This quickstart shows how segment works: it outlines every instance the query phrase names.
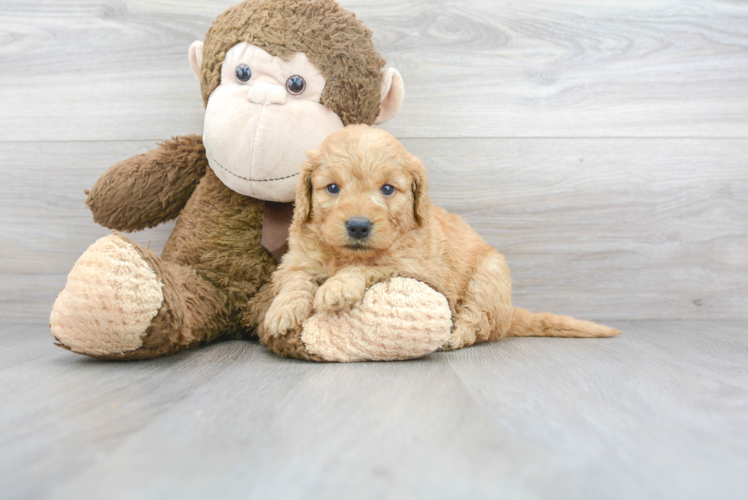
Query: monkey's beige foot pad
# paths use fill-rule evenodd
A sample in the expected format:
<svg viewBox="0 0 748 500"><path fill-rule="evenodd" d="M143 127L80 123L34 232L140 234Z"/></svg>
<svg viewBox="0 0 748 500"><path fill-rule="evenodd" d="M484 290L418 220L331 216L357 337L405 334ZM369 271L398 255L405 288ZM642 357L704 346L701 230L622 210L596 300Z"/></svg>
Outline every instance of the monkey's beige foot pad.
<svg viewBox="0 0 748 500"><path fill-rule="evenodd" d="M349 362L372 360L378 361L410 359L424 356L436 351L448 340L452 326L450 309L445 297L427 285L414 279L397 277L375 285L368 289L362 302L346 313L319 313L307 319L301 337L308 351L328 361Z"/></svg>
<svg viewBox="0 0 748 500"><path fill-rule="evenodd" d="M100 239L90 246L78 260L70 273L65 287L58 296L51 313L50 324L51 333L66 347L77 353L98 356L128 352L140 348L150 322L158 312L164 300L161 282L154 271L125 237L115 234Z"/></svg>

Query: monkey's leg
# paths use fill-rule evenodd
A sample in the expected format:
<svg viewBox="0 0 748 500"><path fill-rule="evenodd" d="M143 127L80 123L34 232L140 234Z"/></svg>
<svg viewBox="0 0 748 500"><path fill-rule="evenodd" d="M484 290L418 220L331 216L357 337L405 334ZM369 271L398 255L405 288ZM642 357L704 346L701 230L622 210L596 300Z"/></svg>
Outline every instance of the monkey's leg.
<svg viewBox="0 0 748 500"><path fill-rule="evenodd" d="M271 285L267 285L251 300L248 312L245 316L245 325L249 328L257 328L260 341L276 354L305 360L343 362L411 359L427 355L439 349L450 335L451 313L447 300L443 295L424 283L411 278L396 277L372 286L366 290L363 300L344 312L318 312L305 321L303 327L296 327L281 336L272 336L265 330L263 318L274 298Z"/></svg>
<svg viewBox="0 0 748 500"><path fill-rule="evenodd" d="M295 326L279 337L271 334L265 327L265 317L271 306L275 297L272 283L267 283L250 301L242 322L247 329L257 332L261 343L269 349L280 356L313 361L326 361L326 360L309 352L301 338L302 326Z"/></svg>
<svg viewBox="0 0 748 500"><path fill-rule="evenodd" d="M452 350L490 340L498 340L506 335L512 322L513 308L511 301L511 286L510 273L503 257L496 253L489 253L483 257L482 261L477 265L461 302L456 308L453 317L453 328L448 342L443 346L443 350Z"/></svg>
<svg viewBox="0 0 748 500"><path fill-rule="evenodd" d="M221 332L227 316L225 301L213 286L199 276L191 268L162 260L156 253L118 234L113 234L97 241L80 257L70 274L66 286L57 297L50 319L50 330L62 346L77 353L105 359L146 359L174 353L215 339Z"/></svg>

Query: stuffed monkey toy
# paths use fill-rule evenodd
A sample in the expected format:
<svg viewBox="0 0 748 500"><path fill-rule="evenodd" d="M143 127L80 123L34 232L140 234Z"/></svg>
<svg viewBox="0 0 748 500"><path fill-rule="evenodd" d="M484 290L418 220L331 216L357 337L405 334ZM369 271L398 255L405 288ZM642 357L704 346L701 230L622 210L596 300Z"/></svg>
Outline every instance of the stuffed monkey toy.
<svg viewBox="0 0 748 500"><path fill-rule="evenodd" d="M206 110L203 134L173 138L155 149L115 164L93 185L86 202L96 222L116 232L93 243L78 260L56 300L50 317L50 328L59 345L74 352L102 359L144 359L168 355L221 339L257 337L274 352L284 356L321 361L415 358L437 350L450 335L450 309L444 296L420 282L400 277L371 287L359 308L332 318L310 317L302 329L279 338L264 338L258 327L273 298L268 281L286 249L297 181L306 150L318 147L327 135L350 124L381 124L394 117L404 97L403 82L396 69L384 69L385 61L374 48L370 30L333 0L248 0L225 11L214 21L203 42L196 42L189 48L189 62L200 84ZM139 231L176 218L177 223L160 256L115 231Z"/></svg>

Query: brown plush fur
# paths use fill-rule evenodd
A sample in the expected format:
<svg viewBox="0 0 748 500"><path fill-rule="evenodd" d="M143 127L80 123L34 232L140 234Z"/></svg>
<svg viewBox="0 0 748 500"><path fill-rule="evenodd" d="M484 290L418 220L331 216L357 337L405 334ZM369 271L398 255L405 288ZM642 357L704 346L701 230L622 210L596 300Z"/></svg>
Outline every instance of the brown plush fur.
<svg viewBox="0 0 748 500"><path fill-rule="evenodd" d="M213 90L220 84L221 64L230 48L240 41L258 46L273 56L288 60L297 52L305 53L309 59L323 74L327 82L320 102L336 113L345 125L357 123L373 124L379 112L381 71L386 62L375 49L371 40L372 33L350 12L342 8L334 0L248 0L228 9L217 18L206 35L202 67L202 91L205 104Z"/></svg>
<svg viewBox="0 0 748 500"><path fill-rule="evenodd" d="M157 149L130 158L114 165L98 180L90 191L86 202L93 213L95 221L103 226L122 231L134 231L152 227L177 217L193 193L198 183L208 169L208 165L201 136L190 135L163 142Z"/></svg>
<svg viewBox="0 0 748 500"><path fill-rule="evenodd" d="M325 140L319 152L312 152L302 168L290 240L290 250L274 275L273 286L277 295L265 318L264 327L268 338L281 338L288 330L295 331L312 312L343 311L362 300L366 289L372 284L394 276L414 277L432 285L445 294L452 310L453 330L445 349L454 349L480 342L498 340L508 335L543 336L607 337L620 334L617 330L570 318L543 313L535 315L512 306L510 274L503 257L490 246L458 216L431 205L428 198L426 172L420 160L407 152L399 142L386 132L358 124L337 132ZM353 217L365 217L372 222L371 234L364 240L353 239L346 231L346 222ZM392 185L396 191L389 196L382 193L383 185ZM339 193L331 194L326 188L333 183L339 187Z"/></svg>
<svg viewBox="0 0 748 500"><path fill-rule="evenodd" d="M102 356L111 359L142 359L174 353L221 337L238 338L252 332L256 325L243 326L241 321L254 296L267 281L277 264L270 254L260 245L263 202L236 193L225 187L212 171L208 170L184 208L164 249L162 257L134 242L128 240L155 271L163 284L164 304L144 337L143 347L135 351Z"/></svg>
<svg viewBox="0 0 748 500"><path fill-rule="evenodd" d="M153 151L127 159L110 168L92 188L87 201L96 222L113 229L128 231L144 229L178 217L178 221L161 257L123 236L153 269L163 284L164 303L144 335L142 347L130 352L99 356L111 359L141 359L166 355L220 338L237 338L255 334L260 320L273 299L267 283L277 263L261 245L264 202L235 193L223 185L208 166L200 136L186 136L162 143ZM262 48L273 55L288 59L296 52L304 52L323 73L327 81L321 102L340 116L343 123L373 123L379 111L381 70L385 63L374 48L370 31L351 13L341 8L333 0L249 0L229 9L214 22L205 39L201 87L205 103L220 81L221 65L227 51L235 44L246 41ZM280 339L266 339L267 346L281 355L320 360L307 354L298 333Z"/></svg>
<svg viewBox="0 0 748 500"><path fill-rule="evenodd" d="M299 326L281 337L268 335L262 324L264 318L275 297L275 292L270 283L267 283L259 293L254 298L245 312L244 323L248 325L257 325L257 332L260 342L276 354L287 357L311 361L324 362L325 360L308 352L301 338L303 329Z"/></svg>

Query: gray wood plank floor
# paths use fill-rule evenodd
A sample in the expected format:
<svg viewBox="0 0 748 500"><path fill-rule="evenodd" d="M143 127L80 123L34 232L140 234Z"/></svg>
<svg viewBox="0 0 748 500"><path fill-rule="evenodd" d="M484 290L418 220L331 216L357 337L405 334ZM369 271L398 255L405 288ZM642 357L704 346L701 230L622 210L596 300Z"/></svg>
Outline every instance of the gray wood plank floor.
<svg viewBox="0 0 748 500"><path fill-rule="evenodd" d="M0 353L0 490L3 498L219 498L223 499L316 498L411 498L740 499L748 489L748 336L743 321L693 322L613 322L626 334L614 339L513 339L401 363L315 364L282 359L251 342L228 342L169 358L139 363L108 363L75 356L49 345L44 324L4 326L4 348Z"/></svg>

